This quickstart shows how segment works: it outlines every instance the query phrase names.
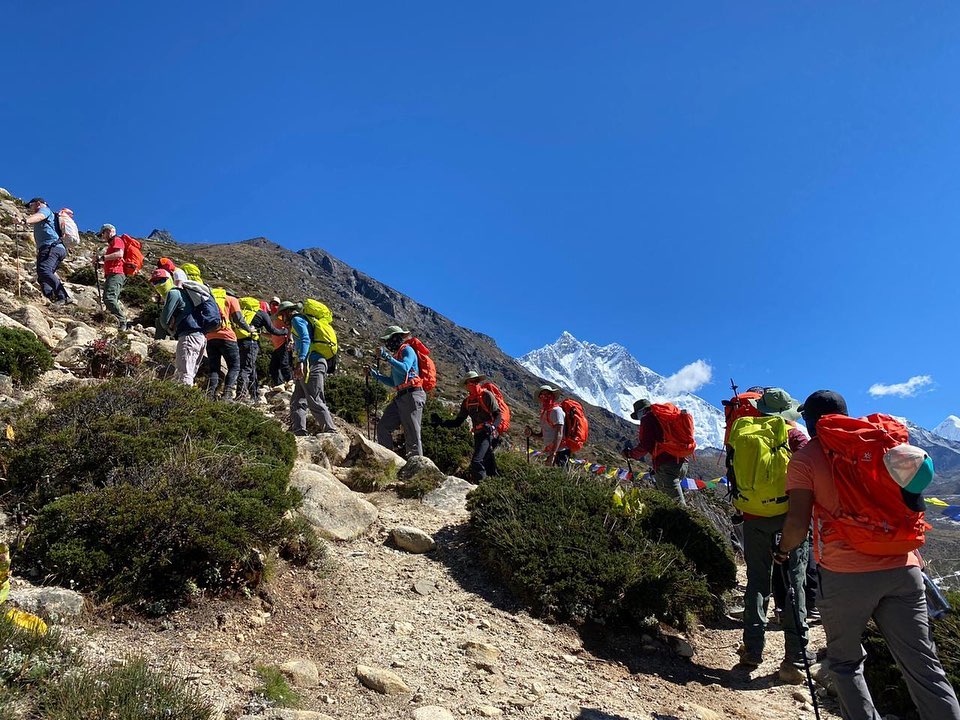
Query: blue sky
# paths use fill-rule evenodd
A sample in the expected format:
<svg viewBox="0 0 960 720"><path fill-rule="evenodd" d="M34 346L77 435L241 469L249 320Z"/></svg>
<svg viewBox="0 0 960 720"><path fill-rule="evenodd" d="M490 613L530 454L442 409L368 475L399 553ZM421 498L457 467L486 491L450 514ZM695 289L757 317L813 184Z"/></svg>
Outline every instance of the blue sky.
<svg viewBox="0 0 960 720"><path fill-rule="evenodd" d="M41 12L22 3L7 10L3 53L8 81L0 98L0 130L5 139L0 184L22 197L39 194L75 210L82 228L108 221L135 235L165 226L180 240L226 242L262 235L291 248L318 246L469 327L490 334L515 356L556 339L563 329L595 343L621 342L644 364L667 375L699 357L711 363L715 380L700 393L718 403L731 374L742 384L780 384L799 396L824 386L841 390L856 413L882 409L931 426L960 409L958 297L960 194L960 96L957 92L960 4L946 2L742 3L542 2L412 3L238 2L50 2ZM870 397L870 385L903 383L916 376L930 376L913 397Z"/></svg>

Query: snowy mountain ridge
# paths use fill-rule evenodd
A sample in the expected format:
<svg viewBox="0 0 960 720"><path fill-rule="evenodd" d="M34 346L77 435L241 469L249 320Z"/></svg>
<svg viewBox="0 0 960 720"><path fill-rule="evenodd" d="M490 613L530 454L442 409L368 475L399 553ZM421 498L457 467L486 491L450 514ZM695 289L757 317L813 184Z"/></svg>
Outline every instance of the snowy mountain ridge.
<svg viewBox="0 0 960 720"><path fill-rule="evenodd" d="M623 346L615 343L603 346L581 341L565 330L556 342L525 354L517 360L526 369L550 382L574 393L586 401L628 419L635 400L644 396L654 402L669 402L693 414L697 446L722 448L724 428L723 411L690 392L672 392L665 385L667 378L640 364Z"/></svg>
<svg viewBox="0 0 960 720"><path fill-rule="evenodd" d="M955 442L960 442L960 418L955 415L950 415L932 431L939 436Z"/></svg>

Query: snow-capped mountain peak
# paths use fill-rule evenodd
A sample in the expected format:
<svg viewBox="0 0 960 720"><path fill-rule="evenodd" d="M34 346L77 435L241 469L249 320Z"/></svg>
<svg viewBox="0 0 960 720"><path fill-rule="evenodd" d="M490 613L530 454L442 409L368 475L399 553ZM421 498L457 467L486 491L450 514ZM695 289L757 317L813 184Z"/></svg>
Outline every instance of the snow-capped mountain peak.
<svg viewBox="0 0 960 720"><path fill-rule="evenodd" d="M950 415L932 431L940 436L949 440L960 442L960 418L955 415Z"/></svg>
<svg viewBox="0 0 960 720"><path fill-rule="evenodd" d="M621 345L615 343L603 346L581 341L565 330L556 342L522 356L518 361L527 369L552 383L575 393L589 403L605 408L622 417L629 418L635 400L644 396L655 402L671 402L693 414L697 443L702 447L722 448L724 424L723 412L698 396L686 392L670 393L664 387L665 377L642 365Z"/></svg>

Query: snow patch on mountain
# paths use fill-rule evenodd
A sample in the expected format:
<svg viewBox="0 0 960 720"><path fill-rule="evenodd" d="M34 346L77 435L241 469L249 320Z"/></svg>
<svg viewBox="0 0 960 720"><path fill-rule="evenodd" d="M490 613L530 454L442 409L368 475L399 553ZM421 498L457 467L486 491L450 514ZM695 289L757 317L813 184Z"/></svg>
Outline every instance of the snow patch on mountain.
<svg viewBox="0 0 960 720"><path fill-rule="evenodd" d="M518 362L529 371L577 395L588 403L604 408L622 417L629 418L635 400L644 396L654 402L669 402L693 414L697 444L701 447L722 448L724 428L723 411L683 388L699 387L710 379L711 367L700 359L667 378L640 364L623 346L616 344L601 346L579 340L565 330L556 342L523 355Z"/></svg>
<svg viewBox="0 0 960 720"><path fill-rule="evenodd" d="M950 415L941 423L937 427L933 429L933 432L942 437L956 442L960 442L960 418L955 415Z"/></svg>

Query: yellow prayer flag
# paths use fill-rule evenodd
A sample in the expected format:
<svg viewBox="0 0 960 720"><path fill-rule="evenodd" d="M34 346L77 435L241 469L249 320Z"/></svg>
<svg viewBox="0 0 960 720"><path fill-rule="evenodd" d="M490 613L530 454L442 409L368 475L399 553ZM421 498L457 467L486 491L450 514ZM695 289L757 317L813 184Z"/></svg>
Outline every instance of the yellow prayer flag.
<svg viewBox="0 0 960 720"><path fill-rule="evenodd" d="M7 425L5 431L6 439L11 442L15 440L15 433L14 429L12 425Z"/></svg>
<svg viewBox="0 0 960 720"><path fill-rule="evenodd" d="M926 503L936 506L943 507L948 507L949 504L937 498L925 498Z"/></svg>

